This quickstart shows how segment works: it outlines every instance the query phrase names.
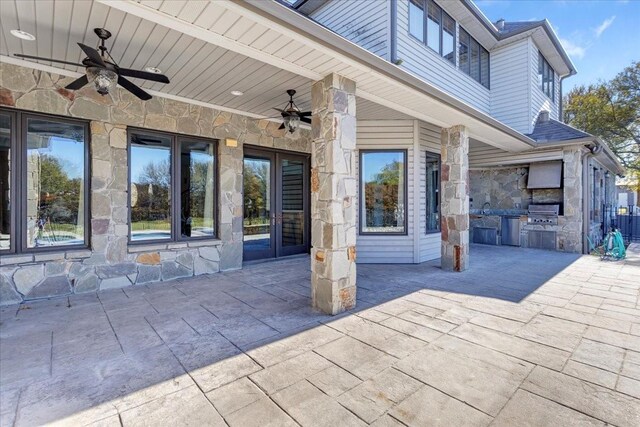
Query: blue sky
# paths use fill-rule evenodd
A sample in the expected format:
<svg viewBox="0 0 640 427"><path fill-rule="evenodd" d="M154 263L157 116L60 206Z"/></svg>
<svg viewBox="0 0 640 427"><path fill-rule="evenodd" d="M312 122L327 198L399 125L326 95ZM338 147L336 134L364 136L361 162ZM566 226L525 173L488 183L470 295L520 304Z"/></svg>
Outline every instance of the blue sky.
<svg viewBox="0 0 640 427"><path fill-rule="evenodd" d="M507 21L549 20L576 67L579 73L563 81L564 94L576 85L594 83L599 79L610 79L627 66L634 60L640 60L640 0L475 0L478 6L488 18L494 22L503 17Z"/></svg>

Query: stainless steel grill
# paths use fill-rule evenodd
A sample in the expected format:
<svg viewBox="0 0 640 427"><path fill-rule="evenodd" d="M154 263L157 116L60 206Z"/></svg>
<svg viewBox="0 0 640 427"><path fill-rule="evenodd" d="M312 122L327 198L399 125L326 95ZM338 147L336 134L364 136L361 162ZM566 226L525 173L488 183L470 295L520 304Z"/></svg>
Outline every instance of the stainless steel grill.
<svg viewBox="0 0 640 427"><path fill-rule="evenodd" d="M557 225L558 221L559 209L559 204L530 204L528 210L528 218L527 222L530 224L553 225Z"/></svg>

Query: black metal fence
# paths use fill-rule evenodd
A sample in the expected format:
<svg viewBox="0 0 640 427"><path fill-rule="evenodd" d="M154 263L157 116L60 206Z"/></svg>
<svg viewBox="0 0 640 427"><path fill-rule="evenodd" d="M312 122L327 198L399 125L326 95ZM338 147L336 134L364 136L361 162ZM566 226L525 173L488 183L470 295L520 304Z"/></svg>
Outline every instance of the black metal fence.
<svg viewBox="0 0 640 427"><path fill-rule="evenodd" d="M611 229L618 229L626 243L633 242L640 242L640 217L634 205L630 205L626 207L619 207L611 205L605 205L603 210L604 214L603 229L606 233Z"/></svg>

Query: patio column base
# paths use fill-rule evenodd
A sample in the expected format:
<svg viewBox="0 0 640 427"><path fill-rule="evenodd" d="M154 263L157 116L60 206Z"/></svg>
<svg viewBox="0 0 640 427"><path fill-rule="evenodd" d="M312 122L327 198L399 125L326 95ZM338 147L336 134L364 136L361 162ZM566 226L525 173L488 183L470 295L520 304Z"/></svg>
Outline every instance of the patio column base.
<svg viewBox="0 0 640 427"><path fill-rule="evenodd" d="M311 211L311 282L313 307L329 314L336 314L354 307L356 302L356 211L357 182L355 174L356 147L355 82L336 74L331 74L312 85L312 98Z"/></svg>
<svg viewBox="0 0 640 427"><path fill-rule="evenodd" d="M441 180L441 232L442 236L441 251L441 266L443 270L460 272L468 269L469 257L469 162L468 158L469 144L467 129L460 124L447 129L442 129L441 136L441 159L442 163Z"/></svg>

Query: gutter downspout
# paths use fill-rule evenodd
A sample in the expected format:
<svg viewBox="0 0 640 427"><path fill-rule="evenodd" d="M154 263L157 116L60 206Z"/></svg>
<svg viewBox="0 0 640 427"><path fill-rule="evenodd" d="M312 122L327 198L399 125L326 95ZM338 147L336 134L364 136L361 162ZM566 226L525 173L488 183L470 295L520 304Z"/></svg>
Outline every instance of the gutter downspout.
<svg viewBox="0 0 640 427"><path fill-rule="evenodd" d="M390 63L396 64L398 59L397 56L397 0L391 0L390 5Z"/></svg>
<svg viewBox="0 0 640 427"><path fill-rule="evenodd" d="M559 86L560 91L559 96L559 106L558 119L563 123L565 123L563 116L563 80L568 77L572 75L570 74L560 77L559 82Z"/></svg>

